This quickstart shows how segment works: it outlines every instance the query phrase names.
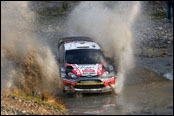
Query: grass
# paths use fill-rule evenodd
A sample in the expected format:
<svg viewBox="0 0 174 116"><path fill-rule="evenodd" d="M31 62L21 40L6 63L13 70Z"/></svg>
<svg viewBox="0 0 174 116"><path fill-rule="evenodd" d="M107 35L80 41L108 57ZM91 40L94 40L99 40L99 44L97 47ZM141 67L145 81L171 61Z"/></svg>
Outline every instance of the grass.
<svg viewBox="0 0 174 116"><path fill-rule="evenodd" d="M162 19L167 18L167 12L165 11L157 11L151 14L152 18L153 19L157 19L158 20ZM173 17L173 12L171 16Z"/></svg>
<svg viewBox="0 0 174 116"><path fill-rule="evenodd" d="M63 11L58 9L44 9L39 11L38 10L38 14L43 15L41 16L46 16L51 15L52 16L61 15L59 14L63 13Z"/></svg>
<svg viewBox="0 0 174 116"><path fill-rule="evenodd" d="M68 7L65 3L62 8L46 9L39 9L36 11L37 13L38 14L42 17L53 16L60 16L64 15L66 11L68 8Z"/></svg>

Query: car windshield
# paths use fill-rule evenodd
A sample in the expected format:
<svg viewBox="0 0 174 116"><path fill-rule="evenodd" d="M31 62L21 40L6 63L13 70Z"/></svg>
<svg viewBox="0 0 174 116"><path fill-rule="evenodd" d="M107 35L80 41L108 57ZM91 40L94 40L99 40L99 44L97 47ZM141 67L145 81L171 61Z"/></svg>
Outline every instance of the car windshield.
<svg viewBox="0 0 174 116"><path fill-rule="evenodd" d="M75 50L68 50L66 51L66 55L65 57L66 63L75 64L95 64L105 62L105 59L103 54L101 50L93 49L77 49Z"/></svg>

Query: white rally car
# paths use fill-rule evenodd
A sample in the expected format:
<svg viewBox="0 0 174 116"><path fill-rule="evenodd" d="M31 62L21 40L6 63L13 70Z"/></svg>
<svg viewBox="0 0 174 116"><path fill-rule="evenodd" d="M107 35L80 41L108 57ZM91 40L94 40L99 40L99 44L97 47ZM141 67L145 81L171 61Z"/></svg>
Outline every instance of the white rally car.
<svg viewBox="0 0 174 116"><path fill-rule="evenodd" d="M60 75L64 84L64 92L81 92L86 93L93 92L91 93L102 92L109 92L113 90L111 88L115 86L115 72L113 66L108 64L101 49L99 45L91 39L87 37L66 37L61 39L60 39L58 43L58 49L57 56L59 64L60 70Z"/></svg>

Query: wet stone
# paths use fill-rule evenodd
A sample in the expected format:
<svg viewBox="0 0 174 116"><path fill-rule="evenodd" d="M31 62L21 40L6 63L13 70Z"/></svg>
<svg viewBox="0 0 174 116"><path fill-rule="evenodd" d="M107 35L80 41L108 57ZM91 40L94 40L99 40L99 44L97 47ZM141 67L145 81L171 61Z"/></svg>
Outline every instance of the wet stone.
<svg viewBox="0 0 174 116"><path fill-rule="evenodd" d="M168 106L167 109L173 109L173 106Z"/></svg>
<svg viewBox="0 0 174 116"><path fill-rule="evenodd" d="M16 96L12 96L13 99L17 99L17 97Z"/></svg>
<svg viewBox="0 0 174 116"><path fill-rule="evenodd" d="M27 112L24 110L21 112L25 114Z"/></svg>

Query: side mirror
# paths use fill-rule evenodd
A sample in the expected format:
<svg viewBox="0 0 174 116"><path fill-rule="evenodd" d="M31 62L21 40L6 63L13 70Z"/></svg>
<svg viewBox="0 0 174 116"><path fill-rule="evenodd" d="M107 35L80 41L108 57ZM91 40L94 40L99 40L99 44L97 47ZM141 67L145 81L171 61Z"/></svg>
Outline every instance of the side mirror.
<svg viewBox="0 0 174 116"><path fill-rule="evenodd" d="M114 63L114 59L110 57L106 57L106 62L107 60L108 64L110 64Z"/></svg>
<svg viewBox="0 0 174 116"><path fill-rule="evenodd" d="M62 67L60 68L61 72L65 72L65 69Z"/></svg>
<svg viewBox="0 0 174 116"><path fill-rule="evenodd" d="M71 66L66 66L66 70L73 70L73 67Z"/></svg>
<svg viewBox="0 0 174 116"><path fill-rule="evenodd" d="M111 71L114 70L113 66L112 65L108 65L108 69Z"/></svg>

